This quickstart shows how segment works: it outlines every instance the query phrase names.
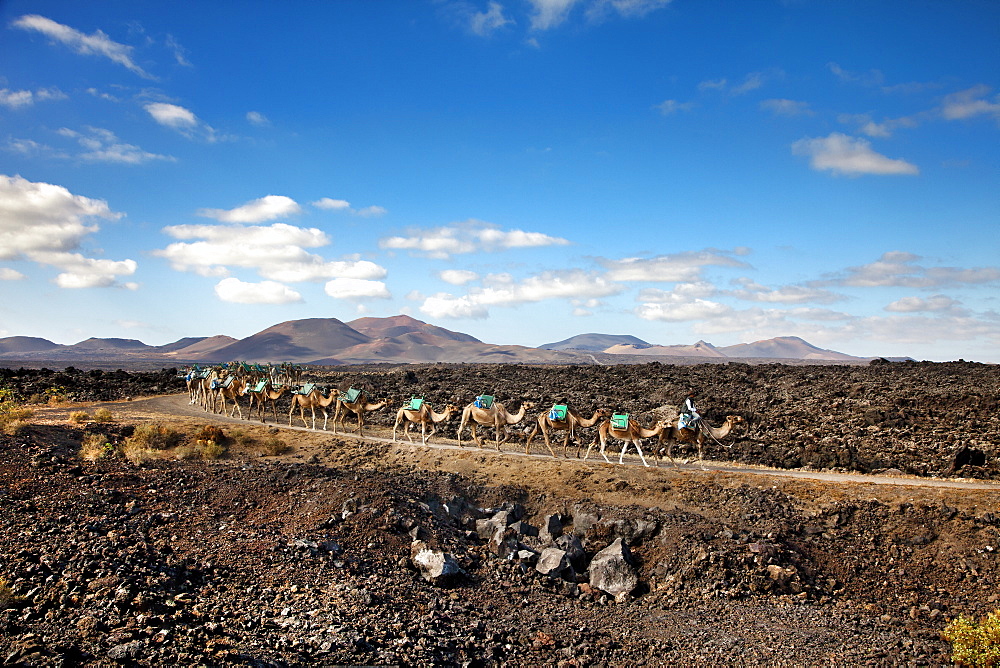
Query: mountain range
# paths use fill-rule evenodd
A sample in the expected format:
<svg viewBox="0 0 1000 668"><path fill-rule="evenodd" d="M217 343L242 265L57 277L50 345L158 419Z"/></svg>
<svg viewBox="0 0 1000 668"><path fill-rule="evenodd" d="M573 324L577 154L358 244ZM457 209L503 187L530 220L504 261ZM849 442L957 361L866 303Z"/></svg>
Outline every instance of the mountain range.
<svg viewBox="0 0 1000 668"><path fill-rule="evenodd" d="M346 323L334 318L315 318L286 321L242 339L221 335L206 337L186 337L167 345L151 346L135 339L91 338L72 345L59 345L42 338L22 336L0 338L0 365L5 360L35 360L77 362L92 361L161 361L166 364L241 360L263 362L292 362L302 364L340 365L384 362L393 363L465 362L472 363L625 363L667 358L676 363L715 362L737 359L791 360L821 362L862 363L870 360L816 347L797 337L783 337L717 348L704 340L690 345L654 345L630 335L581 334L562 341L532 347L486 343L470 335L432 325L405 315L381 318L364 317Z"/></svg>

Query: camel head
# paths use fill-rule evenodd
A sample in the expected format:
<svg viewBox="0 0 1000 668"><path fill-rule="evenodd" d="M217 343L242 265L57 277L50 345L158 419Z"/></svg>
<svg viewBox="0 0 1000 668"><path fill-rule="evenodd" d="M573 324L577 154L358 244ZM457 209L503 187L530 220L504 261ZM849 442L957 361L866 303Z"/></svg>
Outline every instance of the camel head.
<svg viewBox="0 0 1000 668"><path fill-rule="evenodd" d="M448 415L461 411L461 409L453 404L448 403L445 407L443 412Z"/></svg>

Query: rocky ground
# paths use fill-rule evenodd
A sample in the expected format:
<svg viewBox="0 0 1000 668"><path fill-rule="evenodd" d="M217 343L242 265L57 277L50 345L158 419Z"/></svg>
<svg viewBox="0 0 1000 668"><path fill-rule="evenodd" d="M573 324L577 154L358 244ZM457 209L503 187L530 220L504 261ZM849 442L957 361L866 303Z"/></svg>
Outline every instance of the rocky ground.
<svg viewBox="0 0 1000 668"><path fill-rule="evenodd" d="M939 633L956 614L982 615L1000 606L1000 489L829 483L763 475L631 466L357 440L353 437L172 414L160 400L111 403L112 422L75 424L66 419L73 410L95 410L91 403L39 408L30 425L0 439L0 579L0 660L7 665L299 665L836 665L946 665L949 649ZM731 412L748 418L751 429L708 453L715 459L867 471L886 469L943 477L963 448L984 453L983 462L961 462L960 473L982 478L996 476L998 374L992 366L924 363L866 367L745 367L741 365L541 368L470 365L324 370L322 379L339 386L361 386L399 402L415 393L440 406L486 392L504 400L571 401L585 412L601 404L645 416L691 386L699 387L710 423ZM216 461L154 459L137 466L116 453L88 463L76 454L85 434L99 434L114 446L149 422L192 433L212 422L227 432L228 453ZM70 390L81 401L143 395L142 384L161 393L175 382L167 372L141 381L128 373L109 391L103 374ZM252 436L283 439L292 449L275 457L254 449ZM387 411L375 419L375 435L387 435ZM35 375L32 394L44 393L46 379ZM9 373L3 383L17 389L22 381ZM90 372L60 372L74 380Z"/></svg>

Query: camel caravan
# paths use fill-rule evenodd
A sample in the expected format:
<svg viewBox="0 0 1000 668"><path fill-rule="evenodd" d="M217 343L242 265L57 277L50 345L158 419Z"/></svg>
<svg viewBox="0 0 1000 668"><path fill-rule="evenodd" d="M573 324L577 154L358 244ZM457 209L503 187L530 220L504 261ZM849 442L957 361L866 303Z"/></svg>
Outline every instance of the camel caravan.
<svg viewBox="0 0 1000 668"><path fill-rule="evenodd" d="M650 466L642 450L642 442L656 439L650 450L658 467L663 455L675 466L673 447L691 445L697 448L697 462L701 465L706 438L718 444L746 421L739 415L729 415L723 424L715 428L702 419L694 405L694 392L689 392L681 408L665 406L669 414L657 415L654 424L645 428L631 415L598 407L588 418L568 404L555 404L539 414L530 413L537 406L531 401L522 402L517 411L512 411L491 395L480 395L462 409L450 403L439 413L421 397L412 397L396 410L391 442L397 442L399 427L410 443L414 443L411 430L419 424L421 444L425 446L436 433L455 416L461 416L456 435L459 447L464 447L463 434L468 426L470 439L480 448L485 447L479 428L493 429L492 445L499 451L513 437L511 428L528 422L520 431L525 437L525 455L531 454L531 443L540 432L545 446L553 458L559 458L552 443L558 431L563 436L562 457L569 458L569 441L576 441L578 460L583 450L585 430L592 429L594 434L582 459L587 461L595 444L606 463L612 464L606 452L609 443L622 442L617 464L623 464L626 451L632 446L644 466ZM283 396L289 396L288 426L293 426L296 412L303 428L317 430L317 410L322 416L322 430L327 430L332 417L332 433L351 432L363 437L368 414L389 406L389 399L373 399L364 388L336 389L302 381L303 367L293 364L267 365L233 362L205 368L194 365L185 376L190 402L209 411L243 419L255 419L265 423L269 403L274 422L278 422L277 403Z"/></svg>

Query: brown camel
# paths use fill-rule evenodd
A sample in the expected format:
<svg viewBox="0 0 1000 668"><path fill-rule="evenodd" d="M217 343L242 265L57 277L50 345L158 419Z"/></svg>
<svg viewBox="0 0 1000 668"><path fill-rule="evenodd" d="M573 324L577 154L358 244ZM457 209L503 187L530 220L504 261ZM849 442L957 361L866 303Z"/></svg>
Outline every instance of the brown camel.
<svg viewBox="0 0 1000 668"><path fill-rule="evenodd" d="M422 402L419 409L413 410L410 402L398 410L393 430L393 442L396 442L396 432L401 423L405 421L404 434L412 444L413 440L409 432L414 423L421 424L421 434L422 444L426 445L429 439L437 430L437 425L450 419L453 414L459 410L455 405L448 404L442 413L435 413L427 402ZM427 435L426 430L428 424L432 425L431 430Z"/></svg>
<svg viewBox="0 0 1000 668"><path fill-rule="evenodd" d="M609 437L620 440L625 441L622 448L619 459L619 464L623 464L623 458L629 443L634 445L644 465L649 466L644 457L639 443L640 439L657 437L661 435L663 431L670 428L670 422L666 420L660 420L650 429L641 428L633 419L628 418L626 429L615 429L612 420L606 420L599 425L598 432L598 439L600 443L600 452L606 462L611 463L606 454L606 443ZM594 443L591 443L587 450L584 460L588 458Z"/></svg>
<svg viewBox="0 0 1000 668"><path fill-rule="evenodd" d="M357 433L363 437L363 430L365 423L365 415L369 412L383 408L388 404L388 400L383 400L373 403L367 403L364 390L356 394L356 399L352 402L347 401L346 396L340 396L338 401L334 418L333 433L338 433L338 424L341 429L345 427L344 423L347 417L350 413L354 413L357 417Z"/></svg>
<svg viewBox="0 0 1000 668"><path fill-rule="evenodd" d="M573 408L568 407L564 418L560 420L552 418L552 410L541 414L537 418L536 424L527 438L525 453L529 454L532 439L541 431L546 445L553 457L557 457L550 443L550 431L563 430L566 434L563 445L563 456L567 457L568 444L576 429L592 427L599 421L604 418L610 417L610 410L603 408L597 409L589 419L585 418ZM577 455L579 458L579 447Z"/></svg>
<svg viewBox="0 0 1000 668"><path fill-rule="evenodd" d="M234 412L238 411L241 419L243 419L243 414L238 399L245 394L247 383L245 379L240 377L231 377L228 382L223 382L216 390L216 396L213 400L213 412L215 412L215 403L221 399L222 407L221 413L226 413L227 400L233 400L233 408L229 413L229 417L232 417Z"/></svg>
<svg viewBox="0 0 1000 668"><path fill-rule="evenodd" d="M250 406L248 414L248 420L252 415L253 407L256 402L258 409L258 413L260 422L265 422L264 414L266 409L266 403L271 402L275 422L277 422L276 404L278 399L288 391L288 387L283 387L274 388L269 380L257 382L259 383L246 391L250 396Z"/></svg>
<svg viewBox="0 0 1000 668"><path fill-rule="evenodd" d="M481 449L483 445L477 434L477 425L493 426L496 433L496 449L501 452L501 445L509 440L510 436L507 426L518 424L524 417L527 411L533 409L535 404L531 402L523 402L517 414L510 414L500 402L493 401L489 408L479 407L474 401L464 408L460 426L458 430L458 444L462 448L461 435L467 423L471 423L471 437Z"/></svg>
<svg viewBox="0 0 1000 668"><path fill-rule="evenodd" d="M698 461L703 462L703 446L706 434L717 441L729 435L734 427L745 422L744 418L738 415L729 415L724 423L718 428L708 425L704 420L700 420L699 429L681 428L673 424L660 435L659 441L660 445L659 450L656 454L658 459L662 448L663 440L667 441L666 455L670 462L677 466L672 456L672 448L675 443L682 444L696 443L698 450Z"/></svg>
<svg viewBox="0 0 1000 668"><path fill-rule="evenodd" d="M312 418L312 429L315 430L316 414L316 409L319 408L323 414L323 430L327 430L328 414L327 408L339 397L339 390L335 389L331 390L329 396L324 396L319 388L313 387L307 394L297 393L292 393L291 398L291 403L289 411L289 426L292 426L292 416L296 407L298 407L304 426L308 426L304 417L304 411L306 408L310 409Z"/></svg>

